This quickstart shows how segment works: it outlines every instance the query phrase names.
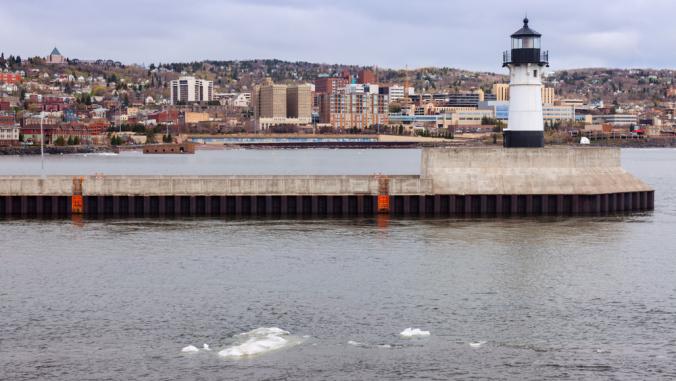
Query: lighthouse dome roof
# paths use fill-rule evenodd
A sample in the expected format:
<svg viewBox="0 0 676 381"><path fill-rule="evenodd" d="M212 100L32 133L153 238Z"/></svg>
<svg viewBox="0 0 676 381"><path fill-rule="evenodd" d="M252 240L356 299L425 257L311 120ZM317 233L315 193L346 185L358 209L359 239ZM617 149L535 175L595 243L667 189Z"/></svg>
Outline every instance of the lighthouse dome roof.
<svg viewBox="0 0 676 381"><path fill-rule="evenodd" d="M523 27L510 36L513 38L532 37L541 37L541 34L535 31L528 26L529 20L526 16L523 21L524 24Z"/></svg>

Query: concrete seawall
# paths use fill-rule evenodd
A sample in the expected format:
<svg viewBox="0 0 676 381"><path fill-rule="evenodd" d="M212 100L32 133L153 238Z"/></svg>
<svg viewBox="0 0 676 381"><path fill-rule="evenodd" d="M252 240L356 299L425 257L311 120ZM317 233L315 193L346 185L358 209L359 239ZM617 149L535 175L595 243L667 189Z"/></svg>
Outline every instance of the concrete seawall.
<svg viewBox="0 0 676 381"><path fill-rule="evenodd" d="M470 148L426 148L422 150L421 170L419 175L398 176L87 176L74 178L70 176L50 176L45 178L26 176L0 177L0 215L23 216L67 215L80 210L86 215L107 216L251 215L276 216L301 215L374 215L380 211L396 215L501 215L592 214L654 209L654 193L651 188L621 168L619 148L576 148L564 147L537 149Z"/></svg>

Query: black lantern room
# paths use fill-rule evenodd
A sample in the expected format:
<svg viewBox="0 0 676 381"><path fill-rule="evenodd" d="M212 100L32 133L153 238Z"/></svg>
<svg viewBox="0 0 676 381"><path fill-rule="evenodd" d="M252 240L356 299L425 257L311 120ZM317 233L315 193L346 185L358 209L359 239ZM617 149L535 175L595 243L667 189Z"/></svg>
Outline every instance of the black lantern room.
<svg viewBox="0 0 676 381"><path fill-rule="evenodd" d="M541 34L533 30L528 26L529 20L525 17L523 27L511 35L512 46L510 51L503 52L503 67L510 65L533 64L541 66L549 66L548 61L548 51L541 51Z"/></svg>

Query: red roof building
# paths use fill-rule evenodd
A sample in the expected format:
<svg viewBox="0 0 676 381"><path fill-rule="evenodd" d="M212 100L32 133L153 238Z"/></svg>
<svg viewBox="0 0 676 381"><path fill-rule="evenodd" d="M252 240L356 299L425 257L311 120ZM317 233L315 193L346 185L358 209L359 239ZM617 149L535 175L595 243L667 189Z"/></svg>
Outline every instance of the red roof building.
<svg viewBox="0 0 676 381"><path fill-rule="evenodd" d="M16 84L22 82L22 78L20 74L18 73L14 73L0 72L0 83L12 84Z"/></svg>

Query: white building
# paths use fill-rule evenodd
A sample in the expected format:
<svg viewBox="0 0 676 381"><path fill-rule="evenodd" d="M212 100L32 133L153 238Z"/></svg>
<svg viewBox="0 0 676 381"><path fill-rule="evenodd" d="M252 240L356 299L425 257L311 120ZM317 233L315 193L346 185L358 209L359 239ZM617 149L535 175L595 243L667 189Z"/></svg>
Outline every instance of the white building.
<svg viewBox="0 0 676 381"><path fill-rule="evenodd" d="M405 98L404 86L398 85L391 85L393 86L389 86L389 97L390 101L396 101Z"/></svg>
<svg viewBox="0 0 676 381"><path fill-rule="evenodd" d="M15 142L19 140L20 132L20 127L17 125L0 125L0 145L7 143Z"/></svg>
<svg viewBox="0 0 676 381"><path fill-rule="evenodd" d="M379 86L374 84L348 84L345 88L345 93L348 94L375 94L375 95L379 94Z"/></svg>
<svg viewBox="0 0 676 381"><path fill-rule="evenodd" d="M241 107L243 108L251 106L251 92L243 92L241 93L214 93L214 99L220 101L221 105L228 106Z"/></svg>
<svg viewBox="0 0 676 381"><path fill-rule="evenodd" d="M510 69L510 80L509 95L510 99L508 127L504 131L504 147L544 147L544 126L542 92L542 76L544 67L548 66L548 53L540 51L540 34L529 28L528 24L529 20L525 17L523 27L512 35L512 48L510 52L505 52L503 56L503 65Z"/></svg>
<svg viewBox="0 0 676 381"><path fill-rule="evenodd" d="M170 85L171 93L171 104L195 102L207 102L213 100L213 81L204 80L189 76L184 76L176 80L171 81Z"/></svg>

